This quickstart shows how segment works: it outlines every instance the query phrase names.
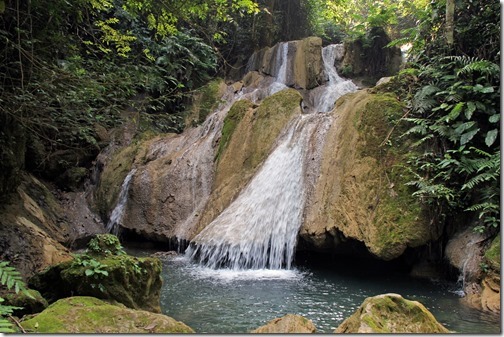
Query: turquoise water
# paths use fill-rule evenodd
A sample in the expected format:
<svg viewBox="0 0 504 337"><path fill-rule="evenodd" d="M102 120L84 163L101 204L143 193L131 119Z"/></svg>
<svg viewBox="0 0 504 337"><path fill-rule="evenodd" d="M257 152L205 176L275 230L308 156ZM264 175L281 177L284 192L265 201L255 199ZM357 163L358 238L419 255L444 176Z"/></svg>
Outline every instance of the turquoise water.
<svg viewBox="0 0 504 337"><path fill-rule="evenodd" d="M185 257L177 256L163 261L163 284L161 302L163 313L183 322L190 326L198 333L246 333L264 324L270 320L289 313L301 315L313 321L319 333L330 333L346 318L350 316L367 297L385 293L397 293L410 300L416 300L424 304L445 327L459 333L500 333L500 316L489 315L463 306L454 284L433 282L411 278L399 273L355 271L331 269L326 267L300 267L296 269L285 271L262 270L252 271L215 270L201 267L189 262Z"/></svg>

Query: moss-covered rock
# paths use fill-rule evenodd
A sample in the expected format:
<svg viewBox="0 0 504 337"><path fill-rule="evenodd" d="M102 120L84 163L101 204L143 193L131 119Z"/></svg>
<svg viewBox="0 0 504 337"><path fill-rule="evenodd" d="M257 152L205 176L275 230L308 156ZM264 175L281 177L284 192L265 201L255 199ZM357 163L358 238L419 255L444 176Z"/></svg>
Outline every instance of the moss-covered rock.
<svg viewBox="0 0 504 337"><path fill-rule="evenodd" d="M340 98L334 111L337 121L332 124L325 142L320 176L314 189L314 198L307 210L307 216L300 233L303 239L316 249L332 249L343 240L350 238L363 242L371 253L384 260L391 260L400 256L407 247L418 247L438 237L440 233L429 224L418 201L413 197L411 188L404 184L411 179L408 172L403 166L409 155L408 143L395 137L403 132L398 122L404 113L402 104L393 96L388 94L373 94L364 90Z"/></svg>
<svg viewBox="0 0 504 337"><path fill-rule="evenodd" d="M440 324L430 312L420 303L416 301L410 301L397 294L385 294L367 298L353 315L346 319L333 333L449 333L450 331Z"/></svg>
<svg viewBox="0 0 504 337"><path fill-rule="evenodd" d="M136 309L142 309L154 312L160 312L160 293L162 282L161 275L161 261L156 258L138 258L126 255L114 240L109 240L113 235L104 235L90 242L89 254L77 255L74 260L56 265L30 279L30 286L38 290L51 302L74 295L95 297L124 304L128 307ZM119 255L113 255L113 251Z"/></svg>
<svg viewBox="0 0 504 337"><path fill-rule="evenodd" d="M27 291L30 295L29 297L25 292L12 293L8 293L2 296L5 300L2 305L12 306L22 308L14 310L14 315L20 317L24 315L38 313L42 311L48 307L48 302L42 296L38 291L31 289L27 289Z"/></svg>
<svg viewBox="0 0 504 337"><path fill-rule="evenodd" d="M217 161L214 180L211 194L204 211L199 217L198 232L206 226L226 208L248 182L270 153L277 139L282 131L293 118L301 113L300 105L302 97L296 90L286 89L266 98L258 107L249 101L245 100L236 102L230 110L225 120L217 154Z"/></svg>
<svg viewBox="0 0 504 337"><path fill-rule="evenodd" d="M92 256L105 257L112 255L124 255L125 253L121 244L117 236L110 234L98 234L92 239L90 241L87 246L87 253Z"/></svg>
<svg viewBox="0 0 504 337"><path fill-rule="evenodd" d="M192 104L186 114L185 123L186 127L190 126L193 127L203 123L208 115L217 108L220 102L226 88L226 86L223 80L218 78L209 82L205 85L198 89L192 97Z"/></svg>
<svg viewBox="0 0 504 337"><path fill-rule="evenodd" d="M168 333L194 333L192 329L183 323L175 320L171 317L146 311L129 309L121 305L114 305L92 297L78 297L80 296L62 299L54 303L45 310L34 317L21 322L22 327L28 332L47 333Z"/></svg>
<svg viewBox="0 0 504 337"><path fill-rule="evenodd" d="M484 255L486 263L488 264L488 266L498 273L500 273L501 265L501 238L499 233L492 242L490 246L486 251Z"/></svg>
<svg viewBox="0 0 504 337"><path fill-rule="evenodd" d="M273 333L316 333L317 330L312 321L306 318L299 315L288 314L280 318L276 318L272 320L266 324L250 332L253 333L262 333L266 334Z"/></svg>

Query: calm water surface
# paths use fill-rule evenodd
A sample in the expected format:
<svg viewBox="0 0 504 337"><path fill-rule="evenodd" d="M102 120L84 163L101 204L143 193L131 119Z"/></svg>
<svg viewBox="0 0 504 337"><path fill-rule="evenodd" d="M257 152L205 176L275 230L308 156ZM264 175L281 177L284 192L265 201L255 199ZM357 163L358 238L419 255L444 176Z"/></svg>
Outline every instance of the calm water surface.
<svg viewBox="0 0 504 337"><path fill-rule="evenodd" d="M353 314L366 297L392 292L397 293L410 300L416 300L425 305L444 326L453 331L461 333L500 333L500 317L490 315L462 306L455 285L430 282L387 272L375 274L371 277L365 274L317 267L303 268L285 271L262 270L248 271L214 270L195 265L182 256L174 256L163 261L163 284L161 302L163 313L183 322L199 333L246 333L264 324L269 320L291 313L301 315L313 321L319 333L330 333L346 318Z"/></svg>

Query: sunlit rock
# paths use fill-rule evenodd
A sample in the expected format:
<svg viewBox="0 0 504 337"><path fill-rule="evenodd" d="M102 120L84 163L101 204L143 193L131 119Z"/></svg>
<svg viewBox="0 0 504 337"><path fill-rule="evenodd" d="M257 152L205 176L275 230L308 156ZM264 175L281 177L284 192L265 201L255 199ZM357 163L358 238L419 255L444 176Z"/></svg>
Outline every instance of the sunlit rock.
<svg viewBox="0 0 504 337"><path fill-rule="evenodd" d="M440 324L432 314L420 303L416 301L410 301L397 294L385 294L367 298L352 316L346 319L333 333L449 333L450 331Z"/></svg>
<svg viewBox="0 0 504 337"><path fill-rule="evenodd" d="M124 307L123 305L113 305L107 302L91 297L86 297L76 296L62 299L54 303L38 315L22 322L21 325L26 332L33 333L132 333L136 334L141 333L195 333L192 329L183 323L175 320L171 317L142 310L136 310Z"/></svg>
<svg viewBox="0 0 504 337"><path fill-rule="evenodd" d="M280 318L276 318L272 320L266 324L250 332L253 333L269 334L272 333L316 333L317 329L316 328L312 321L299 315L288 314Z"/></svg>

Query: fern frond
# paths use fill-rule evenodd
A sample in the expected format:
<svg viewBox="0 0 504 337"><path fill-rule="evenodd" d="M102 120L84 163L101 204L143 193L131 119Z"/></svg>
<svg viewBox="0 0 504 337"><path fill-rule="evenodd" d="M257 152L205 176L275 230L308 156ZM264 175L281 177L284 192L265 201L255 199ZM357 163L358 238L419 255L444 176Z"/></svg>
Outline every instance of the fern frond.
<svg viewBox="0 0 504 337"><path fill-rule="evenodd" d="M13 287L17 294L20 290L26 290L25 285L22 279L21 275L14 267L10 267L8 261L0 261L0 284L7 286L7 289L12 289Z"/></svg>
<svg viewBox="0 0 504 337"><path fill-rule="evenodd" d="M486 60L477 60L465 65L462 69L460 69L457 73L458 76L465 75L471 75L477 73L487 76L492 77L496 77L500 76L500 66L496 64Z"/></svg>

